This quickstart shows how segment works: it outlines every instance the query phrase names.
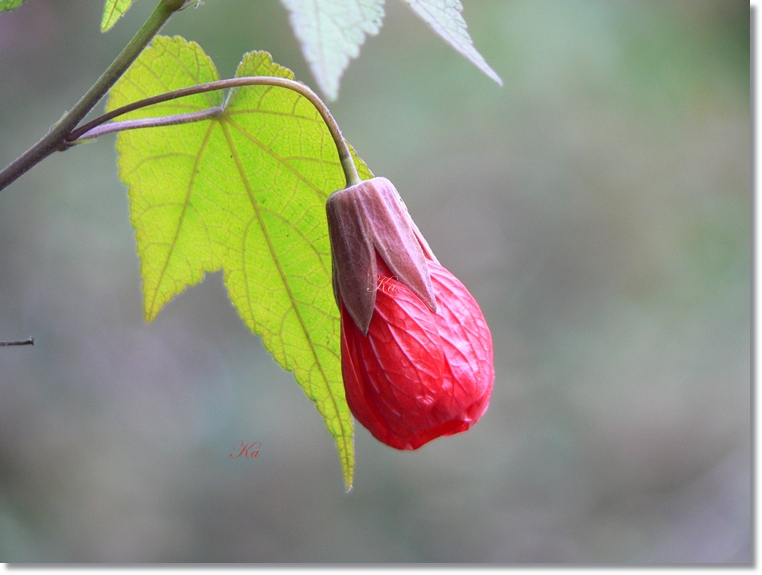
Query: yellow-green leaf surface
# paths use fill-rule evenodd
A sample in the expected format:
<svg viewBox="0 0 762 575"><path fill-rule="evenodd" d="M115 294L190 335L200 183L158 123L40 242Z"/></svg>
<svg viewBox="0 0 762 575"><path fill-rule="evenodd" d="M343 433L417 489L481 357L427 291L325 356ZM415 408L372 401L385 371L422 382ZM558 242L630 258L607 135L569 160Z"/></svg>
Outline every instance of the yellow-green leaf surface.
<svg viewBox="0 0 762 575"><path fill-rule="evenodd" d="M104 32L108 31L116 22L130 7L133 0L106 0L101 25L101 31Z"/></svg>
<svg viewBox="0 0 762 575"><path fill-rule="evenodd" d="M331 289L331 259L325 211L326 196L346 185L335 145L321 117L308 100L289 89L264 86L238 88L223 102L222 92L211 92L168 102L131 113L123 118L155 117L199 111L223 104L225 110L213 119L187 124L120 132L117 141L120 175L129 188L130 208L141 263L145 318L150 322L166 302L210 272L222 269L231 301L248 327L261 336L267 349L284 368L294 372L295 378L315 404L337 444L347 488L351 486L354 462L353 428L341 377L339 316ZM195 42L158 36L113 88L107 108L111 109L163 92L219 79L214 64ZM265 51L245 54L236 76L266 75L293 78L291 71L274 63ZM365 164L355 159L361 177L372 177Z"/></svg>

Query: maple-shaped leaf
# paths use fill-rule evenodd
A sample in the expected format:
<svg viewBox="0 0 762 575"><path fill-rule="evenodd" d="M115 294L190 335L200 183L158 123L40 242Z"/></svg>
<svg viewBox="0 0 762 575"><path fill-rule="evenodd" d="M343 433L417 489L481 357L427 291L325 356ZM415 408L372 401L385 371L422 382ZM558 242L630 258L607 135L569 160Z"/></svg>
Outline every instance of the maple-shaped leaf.
<svg viewBox="0 0 762 575"><path fill-rule="evenodd" d="M0 12L13 10L22 4L26 0L0 0Z"/></svg>
<svg viewBox="0 0 762 575"><path fill-rule="evenodd" d="M301 44L304 55L322 92L331 100L337 99L340 79L351 58L356 58L367 34L374 35L380 30L384 13L383 0L281 0L290 13L290 20L295 33Z"/></svg>
<svg viewBox="0 0 762 575"><path fill-rule="evenodd" d="M502 80L497 74L486 62L482 56L476 49L468 32L466 23L462 15L462 5L460 0L404 0L411 8L419 16L442 38L470 61L495 82L502 86Z"/></svg>
<svg viewBox="0 0 762 575"><path fill-rule="evenodd" d="M106 0L101 25L101 32L107 32L116 22L130 7L133 0Z"/></svg>
<svg viewBox="0 0 762 575"><path fill-rule="evenodd" d="M208 273L222 269L230 299L247 326L259 336L280 365L290 371L316 406L337 444L347 488L351 486L354 462L353 427L343 388L340 358L340 321L331 286L331 258L325 208L327 195L346 186L336 147L320 115L306 98L286 88L267 86L235 88L224 100L221 92L209 92L167 102L124 115L125 119L174 115L220 107L218 116L194 123L120 132L117 139L119 175L129 189L130 209L140 260L146 321L151 321L168 301ZM108 110L157 94L219 79L215 66L198 45L181 39L157 36L110 92ZM274 64L266 51L245 54L236 76L268 75L293 79L292 71ZM355 157L355 162L362 178L372 177L364 163Z"/></svg>

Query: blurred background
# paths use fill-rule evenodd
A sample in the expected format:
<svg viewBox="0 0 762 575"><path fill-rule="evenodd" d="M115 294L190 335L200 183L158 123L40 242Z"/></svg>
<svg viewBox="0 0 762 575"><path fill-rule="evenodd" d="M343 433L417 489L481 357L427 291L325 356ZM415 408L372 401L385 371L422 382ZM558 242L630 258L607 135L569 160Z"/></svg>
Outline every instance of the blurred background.
<svg viewBox="0 0 762 575"><path fill-rule="evenodd" d="M216 273L171 302L150 326L143 322L139 271L125 188L117 177L114 136L55 155L0 193L0 341L35 337L35 347L0 348L0 560L7 562L201 562L731 563L751 561L750 248L751 237L750 16L748 3L739 1L464 0L464 14L476 46L506 83L501 89L446 45L399 0L387 0L385 25L349 67L332 109L346 136L374 172L393 180L439 259L471 289L492 328L497 375L490 410L471 431L432 442L415 452L398 452L375 441L363 427L356 430L357 469L354 490L345 495L336 448L313 404L239 320ZM102 0L29 0L15 12L0 14L0 164L6 165L41 136L94 82L153 9L155 1L137 2L109 34L99 34ZM175 16L163 32L197 41L216 63L222 77L232 76L243 52L261 48L315 86L282 6L277 0L211 0ZM257 459L230 458L238 441L262 443Z"/></svg>

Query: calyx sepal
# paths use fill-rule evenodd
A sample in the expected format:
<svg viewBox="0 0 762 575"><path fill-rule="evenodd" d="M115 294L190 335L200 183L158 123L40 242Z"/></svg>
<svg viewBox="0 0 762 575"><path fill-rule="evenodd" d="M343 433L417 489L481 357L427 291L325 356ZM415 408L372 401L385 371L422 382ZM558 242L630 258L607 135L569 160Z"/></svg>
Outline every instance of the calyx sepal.
<svg viewBox="0 0 762 575"><path fill-rule="evenodd" d="M329 196L326 207L333 260L333 289L339 308L342 302L358 327L367 335L374 308L378 286L378 267L376 258L378 254L398 281L406 286L422 300L432 312L436 312L437 306L427 261L436 259L409 214L394 185L386 178L376 177L338 191Z"/></svg>

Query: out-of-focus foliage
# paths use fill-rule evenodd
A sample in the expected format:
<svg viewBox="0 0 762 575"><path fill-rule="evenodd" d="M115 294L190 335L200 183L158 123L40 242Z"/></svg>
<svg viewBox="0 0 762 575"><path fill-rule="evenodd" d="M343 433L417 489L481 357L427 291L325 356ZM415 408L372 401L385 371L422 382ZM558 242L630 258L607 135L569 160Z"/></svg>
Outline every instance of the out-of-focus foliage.
<svg viewBox="0 0 762 575"><path fill-rule="evenodd" d="M281 0L290 13L290 20L295 33L301 44L304 55L320 88L329 100L335 100L338 96L340 79L349 64L350 59L357 57L367 35L377 35L382 25L385 0ZM404 0L438 35L497 83L502 84L501 80L475 48L467 30L467 25L461 14L462 8L460 0Z"/></svg>
<svg viewBox="0 0 762 575"><path fill-rule="evenodd" d="M499 85L502 85L502 80L497 74L486 62L482 56L476 49L467 30L467 25L462 15L462 6L459 0L405 0L415 13L423 19L443 39Z"/></svg>
<svg viewBox="0 0 762 575"><path fill-rule="evenodd" d="M329 100L335 100L338 96L340 78L349 64L350 59L357 57L367 35L376 35L382 26L384 0L281 0L290 13L290 21L295 33L301 44L304 55L320 88Z"/></svg>
<svg viewBox="0 0 762 575"><path fill-rule="evenodd" d="M434 36L400 2L387 2L383 33L369 40L343 79L341 97L331 107L344 133L377 174L392 179L439 260L461 279L477 299L493 332L497 377L489 411L468 433L435 441L412 454L395 452L356 428L358 462L354 490L345 496L332 438L316 425L314 408L236 315L219 275L212 275L171 302L149 326L142 320L139 267L125 186L117 178L116 155L108 138L50 157L0 194L0 340L35 338L35 346L0 351L0 557L8 561L156 561L674 563L750 562L751 555L751 311L750 16L748 3L710 0L557 2L542 0L464 1L470 33L507 86L499 88ZM32 143L92 84L154 7L137 1L108 35L99 34L100 14L91 0L36 0L0 17L0 164L5 165ZM310 76L282 4L275 0L224 0L179 13L163 31L200 42L225 78L234 75L242 53L264 48L302 79ZM262 442L257 459L231 458L237 441Z"/></svg>
<svg viewBox="0 0 762 575"><path fill-rule="evenodd" d="M351 59L357 58L367 35L376 35L382 26L385 0L280 0L289 12L291 25L301 44L303 53L322 92L332 101L338 97L340 80ZM438 35L497 83L502 84L501 80L475 48L467 30L467 26L462 14L461 0L404 0ZM101 23L101 32L108 31L132 4L132 0L106 0ZM10 10L24 0L0 0L11 4ZM256 11L258 7L252 5L251 10Z"/></svg>
<svg viewBox="0 0 762 575"><path fill-rule="evenodd" d="M0 0L0 12L12 10L16 8L22 4L26 0Z"/></svg>

